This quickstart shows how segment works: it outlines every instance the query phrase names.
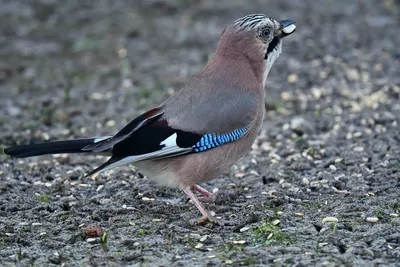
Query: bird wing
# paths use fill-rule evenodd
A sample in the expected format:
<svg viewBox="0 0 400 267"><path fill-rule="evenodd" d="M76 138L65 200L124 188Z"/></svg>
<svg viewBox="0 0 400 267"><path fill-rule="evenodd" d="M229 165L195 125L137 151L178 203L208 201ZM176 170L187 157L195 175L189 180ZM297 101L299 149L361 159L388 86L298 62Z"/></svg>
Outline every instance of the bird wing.
<svg viewBox="0 0 400 267"><path fill-rule="evenodd" d="M94 141L96 142L85 147L81 150L91 152L101 152L111 148L116 144L120 142L129 137L132 133L136 131L143 126L152 121L156 119L164 113L163 108L161 107L157 107L146 112L142 114L134 119L117 133L117 134L111 137L97 140Z"/></svg>
<svg viewBox="0 0 400 267"><path fill-rule="evenodd" d="M112 141L112 157L104 164L87 174L89 176L97 172L106 170L126 164L146 160L152 160L172 157L190 153L199 153L222 145L226 143L232 142L242 137L248 130L247 126L242 127L226 133L210 133L202 134L184 131L170 127L167 121L161 116L145 123L142 123L141 126L133 131L125 131L130 133L121 137L105 139L99 142L106 142L107 148ZM129 123L125 128L130 125L134 128L136 124Z"/></svg>
<svg viewBox="0 0 400 267"><path fill-rule="evenodd" d="M202 84L195 83L188 88L184 88L165 101L164 104L137 117L114 136L108 139L100 140L96 143L85 147L85 151L99 152L112 149L112 156L110 160L89 174L113 168L125 164L146 160L161 159L191 153L199 153L239 139L249 131L249 126L255 114L257 101L256 96L248 90L232 90L235 88L216 88L216 90L204 90L205 85L211 86L215 84Z"/></svg>

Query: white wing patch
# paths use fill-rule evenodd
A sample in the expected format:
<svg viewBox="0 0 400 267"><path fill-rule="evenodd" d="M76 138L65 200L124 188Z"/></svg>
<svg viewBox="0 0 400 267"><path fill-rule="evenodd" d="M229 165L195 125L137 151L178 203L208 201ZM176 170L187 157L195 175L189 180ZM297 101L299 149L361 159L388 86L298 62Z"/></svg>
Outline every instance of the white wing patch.
<svg viewBox="0 0 400 267"><path fill-rule="evenodd" d="M175 132L174 134L170 136L159 144L166 146L161 149L163 150L170 147L177 147L176 138L177 140L177 135Z"/></svg>
<svg viewBox="0 0 400 267"><path fill-rule="evenodd" d="M179 155L188 153L193 151L192 147L184 148L179 147L176 143L177 135L176 133L170 136L159 144L165 146L160 150L140 155L129 156L122 159L109 165L108 165L97 172L102 172L113 168L127 164L145 160L149 160L156 159L166 158ZM104 137L103 141L104 139L109 138L110 137ZM99 137L98 139L103 138L103 137Z"/></svg>
<svg viewBox="0 0 400 267"><path fill-rule="evenodd" d="M104 137L99 137L94 139L94 143L98 143L99 142L107 139L113 137L111 136L102 136Z"/></svg>

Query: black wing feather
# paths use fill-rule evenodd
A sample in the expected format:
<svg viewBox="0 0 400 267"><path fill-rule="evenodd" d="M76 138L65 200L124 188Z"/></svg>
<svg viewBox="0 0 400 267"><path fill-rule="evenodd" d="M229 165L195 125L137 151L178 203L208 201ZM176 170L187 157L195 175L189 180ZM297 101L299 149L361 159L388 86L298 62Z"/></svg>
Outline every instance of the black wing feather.
<svg viewBox="0 0 400 267"><path fill-rule="evenodd" d="M182 148L187 148L192 146L198 142L201 139L202 135L186 132L169 127L166 121L162 120L163 121L157 121L147 124L131 134L130 136L125 139L114 145L113 150L113 155L119 157L139 155L145 154L157 151L163 149L163 145L160 144L169 137L176 133L177 134L176 145Z"/></svg>
<svg viewBox="0 0 400 267"><path fill-rule="evenodd" d="M101 152L111 148L118 143L122 141L128 137L133 133L139 129L140 129L145 125L155 120L163 114L163 110L160 106L159 108L155 108L135 118L115 135L112 137L104 140L97 143L88 145L82 149L84 151Z"/></svg>

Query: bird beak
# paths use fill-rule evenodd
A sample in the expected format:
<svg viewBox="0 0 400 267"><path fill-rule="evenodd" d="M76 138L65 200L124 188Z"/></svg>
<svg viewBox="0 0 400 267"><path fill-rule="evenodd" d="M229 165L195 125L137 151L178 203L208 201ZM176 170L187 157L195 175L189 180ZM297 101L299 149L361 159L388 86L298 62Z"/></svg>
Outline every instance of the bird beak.
<svg viewBox="0 0 400 267"><path fill-rule="evenodd" d="M295 22L294 20L283 20L279 22L281 26L282 33L282 37L283 37L287 36L291 34L295 31L296 27Z"/></svg>

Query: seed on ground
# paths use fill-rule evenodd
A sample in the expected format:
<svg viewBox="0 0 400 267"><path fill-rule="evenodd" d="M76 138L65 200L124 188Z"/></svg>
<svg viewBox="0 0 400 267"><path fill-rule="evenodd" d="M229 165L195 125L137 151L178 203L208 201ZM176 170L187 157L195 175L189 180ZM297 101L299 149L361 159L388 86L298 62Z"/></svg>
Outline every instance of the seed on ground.
<svg viewBox="0 0 400 267"><path fill-rule="evenodd" d="M247 242L244 240L240 240L236 241L237 240L233 241L233 244L244 244Z"/></svg>
<svg viewBox="0 0 400 267"><path fill-rule="evenodd" d="M275 220L271 223L274 225L278 225L280 222L280 220L276 219L278 220Z"/></svg>
<svg viewBox="0 0 400 267"><path fill-rule="evenodd" d="M376 217L369 217L365 219L367 220L365 221L372 223L376 223L380 220Z"/></svg>
<svg viewBox="0 0 400 267"><path fill-rule="evenodd" d="M341 158L336 158L335 161L335 163L339 163L343 161L343 159Z"/></svg>
<svg viewBox="0 0 400 267"><path fill-rule="evenodd" d="M248 227L244 227L242 228L238 231L243 232L247 231L251 228Z"/></svg>
<svg viewBox="0 0 400 267"><path fill-rule="evenodd" d="M325 227L324 227L322 228L321 228L319 232L322 233L323 233L329 229Z"/></svg>
<svg viewBox="0 0 400 267"><path fill-rule="evenodd" d="M335 217L326 217L321 221L324 223L330 222L335 223L337 223L339 220Z"/></svg>
<svg viewBox="0 0 400 267"><path fill-rule="evenodd" d="M197 249L199 249L203 247L204 245L201 243L197 243L195 247Z"/></svg>
<svg viewBox="0 0 400 267"><path fill-rule="evenodd" d="M295 216L302 217L305 215L302 213L295 213Z"/></svg>

